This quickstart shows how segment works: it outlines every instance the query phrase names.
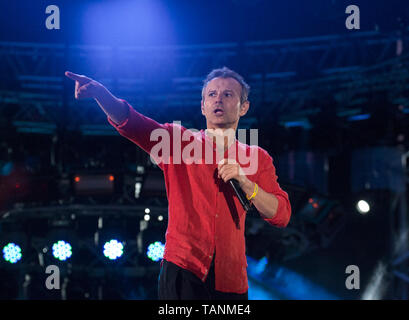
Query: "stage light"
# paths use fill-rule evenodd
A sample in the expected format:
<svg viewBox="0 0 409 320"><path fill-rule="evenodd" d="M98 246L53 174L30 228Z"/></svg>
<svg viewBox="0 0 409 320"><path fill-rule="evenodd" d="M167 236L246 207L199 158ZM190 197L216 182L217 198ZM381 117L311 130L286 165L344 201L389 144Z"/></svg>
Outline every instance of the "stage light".
<svg viewBox="0 0 409 320"><path fill-rule="evenodd" d="M259 283L263 284L263 291L270 293L270 295L278 296L279 299L296 300L303 300L307 299L318 300L337 300L340 298L329 292L326 288L315 283L300 273L295 272L283 265L271 261L267 261L263 258L259 260L255 259L251 256L247 256L248 269L247 269L249 281L256 281Z"/></svg>
<svg viewBox="0 0 409 320"><path fill-rule="evenodd" d="M370 207L369 203L364 200L360 200L357 202L356 209L357 209L359 213L364 214L368 213L370 211Z"/></svg>
<svg viewBox="0 0 409 320"><path fill-rule="evenodd" d="M318 223L329 213L322 209L327 206L331 206L329 200L319 196L315 196L313 197L309 197L308 199L308 203L306 203L300 211L299 214L301 216L305 219L315 223Z"/></svg>
<svg viewBox="0 0 409 320"><path fill-rule="evenodd" d="M361 300L382 300L383 296L385 293L390 283L390 279L388 279L388 272L386 264L382 261L378 261L378 263L373 274L372 275L369 282L362 295Z"/></svg>
<svg viewBox="0 0 409 320"><path fill-rule="evenodd" d="M157 262L163 258L164 250L165 245L158 241L157 241L153 243L152 243L148 246L147 255L147 257L153 261Z"/></svg>
<svg viewBox="0 0 409 320"><path fill-rule="evenodd" d="M54 257L55 258L61 261L65 261L66 260L72 256L72 246L68 243L62 240L60 240L52 245L52 253Z"/></svg>
<svg viewBox="0 0 409 320"><path fill-rule="evenodd" d="M87 175L83 174L84 175L79 175L75 176L75 181L74 188L76 195L112 195L114 191L114 175L102 174Z"/></svg>
<svg viewBox="0 0 409 320"><path fill-rule="evenodd" d="M158 216L158 221L163 221L163 216L161 215Z"/></svg>
<svg viewBox="0 0 409 320"><path fill-rule="evenodd" d="M370 118L372 116L369 114L360 114L358 115L354 115L347 118L348 121L357 121L366 120Z"/></svg>
<svg viewBox="0 0 409 320"><path fill-rule="evenodd" d="M148 214L150 213L150 209L149 208L145 208L145 213Z"/></svg>
<svg viewBox="0 0 409 320"><path fill-rule="evenodd" d="M142 183L140 182L136 182L135 185L135 191L134 196L137 200L140 196L142 186Z"/></svg>
<svg viewBox="0 0 409 320"><path fill-rule="evenodd" d="M266 256L265 256L258 260L257 264L255 264L254 271L257 274L261 274L265 271L266 267L268 264L268 260Z"/></svg>
<svg viewBox="0 0 409 320"><path fill-rule="evenodd" d="M13 264L19 261L22 258L21 247L14 243L8 243L7 245L3 247L3 256L4 260L8 262Z"/></svg>
<svg viewBox="0 0 409 320"><path fill-rule="evenodd" d="M280 124L285 126L287 128L301 127L305 129L311 129L311 124L309 120L307 119L299 119L301 120L294 121L290 121L280 122Z"/></svg>
<svg viewBox="0 0 409 320"><path fill-rule="evenodd" d="M122 243L115 239L113 239L108 242L105 243L103 248L104 248L103 252L105 257L106 257L111 260L115 260L123 255L123 251L124 247Z"/></svg>
<svg viewBox="0 0 409 320"><path fill-rule="evenodd" d="M144 216L144 220L147 221L151 220L150 219L150 215L149 214L145 214Z"/></svg>

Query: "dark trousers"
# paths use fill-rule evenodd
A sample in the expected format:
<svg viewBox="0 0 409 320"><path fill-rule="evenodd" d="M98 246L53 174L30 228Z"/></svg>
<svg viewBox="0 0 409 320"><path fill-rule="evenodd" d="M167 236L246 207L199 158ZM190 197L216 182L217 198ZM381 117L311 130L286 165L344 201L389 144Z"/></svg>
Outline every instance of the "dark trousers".
<svg viewBox="0 0 409 320"><path fill-rule="evenodd" d="M165 260L163 261L160 272L158 284L158 296L159 300L248 300L248 292L243 294L231 293L226 293L215 290L215 283L214 264L213 262L205 282L202 282L196 275L189 271L180 267L175 264Z"/></svg>

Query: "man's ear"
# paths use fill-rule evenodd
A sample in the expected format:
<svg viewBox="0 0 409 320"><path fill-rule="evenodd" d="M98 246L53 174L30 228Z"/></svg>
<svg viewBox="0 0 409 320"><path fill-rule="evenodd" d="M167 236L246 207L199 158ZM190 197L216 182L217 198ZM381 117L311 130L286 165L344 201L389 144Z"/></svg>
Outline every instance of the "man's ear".
<svg viewBox="0 0 409 320"><path fill-rule="evenodd" d="M202 99L201 102L201 107L202 115L205 115L204 108L204 103Z"/></svg>
<svg viewBox="0 0 409 320"><path fill-rule="evenodd" d="M244 116L247 112L249 108L250 104L250 102L248 101L246 101L242 103L240 107L240 116Z"/></svg>

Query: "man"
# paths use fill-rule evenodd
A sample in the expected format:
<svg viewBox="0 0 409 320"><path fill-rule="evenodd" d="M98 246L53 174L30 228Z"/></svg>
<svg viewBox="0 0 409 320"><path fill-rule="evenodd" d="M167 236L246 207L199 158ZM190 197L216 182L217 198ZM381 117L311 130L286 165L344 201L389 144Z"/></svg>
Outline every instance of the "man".
<svg viewBox="0 0 409 320"><path fill-rule="evenodd" d="M229 182L230 178L237 180L241 188L266 222L278 227L285 227L290 220L291 208L287 193L280 189L271 156L260 147L243 144L234 138L240 117L246 114L250 105L248 99L249 87L241 76L228 68L212 70L205 80L202 92L201 111L206 119L207 130L198 132L189 130L178 124L160 124L134 110L126 101L116 98L101 84L87 77L67 72L66 76L75 81L75 95L76 99L87 98L94 98L107 115L109 123L115 127L119 133L133 142L149 153L159 167L163 170L169 205L168 224L164 257L161 263L158 291L160 299L248 299L248 284L246 266L244 229L246 212L242 207ZM158 153L159 135L162 143ZM243 161L249 154L250 162Z"/></svg>

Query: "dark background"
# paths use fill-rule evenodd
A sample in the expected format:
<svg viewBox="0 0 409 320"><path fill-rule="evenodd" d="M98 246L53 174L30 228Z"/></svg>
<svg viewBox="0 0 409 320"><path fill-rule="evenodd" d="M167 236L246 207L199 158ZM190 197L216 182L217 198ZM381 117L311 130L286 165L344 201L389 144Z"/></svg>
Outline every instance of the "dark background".
<svg viewBox="0 0 409 320"><path fill-rule="evenodd" d="M94 101L74 101L72 83L63 76L65 69L87 75L103 83L116 95L127 100L139 111L160 122L180 121L188 128L204 129L205 122L200 110L201 81L211 69L225 65L241 73L252 88L250 113L239 122L242 128L259 130L259 145L272 154L281 186L289 194L294 213L290 224L284 231L262 223L256 211L248 214L246 235L249 261L250 299L360 299L374 281L372 277L380 261L386 269L379 286L372 290L378 299L407 299L408 289L396 272L407 273L407 266L395 261L406 251L397 241L407 230L407 168L404 161L408 148L408 57L409 7L406 1L265 1L261 0L189 1L18 1L0 3L0 184L1 242L6 244L12 232L27 237L26 248L33 252L13 267L2 260L1 277L14 281L2 281L0 297L4 299L61 299L61 292L51 294L43 289L44 271L39 266L37 255L47 244L56 221L66 221L73 213L77 217L65 228L76 236L77 242L92 240L99 216L110 221L100 234L113 227L134 249L145 207L151 207L152 220L163 213L164 222L150 222L143 241L164 239L167 203L160 170L150 162L146 154L114 131ZM95 299L155 299L158 264L145 261L145 251L132 254L124 264L93 263L99 252L86 249L71 267L61 264L68 282L68 298ZM114 174L113 189L100 196L94 192L82 195L75 188L74 176ZM360 30L347 30L345 9L350 3L360 7ZM47 30L45 8L52 3L60 8L60 30ZM360 290L347 290L345 268L349 265L360 266ZM358 199L366 199L371 205L371 211L363 216L355 210ZM144 182L141 196L135 200L135 181ZM254 265L264 257L269 261L262 273ZM22 289L26 274L30 276L29 293ZM352 115L369 115L368 119L353 122ZM318 199L319 208L315 211L308 199ZM131 274L137 268L142 274Z"/></svg>

